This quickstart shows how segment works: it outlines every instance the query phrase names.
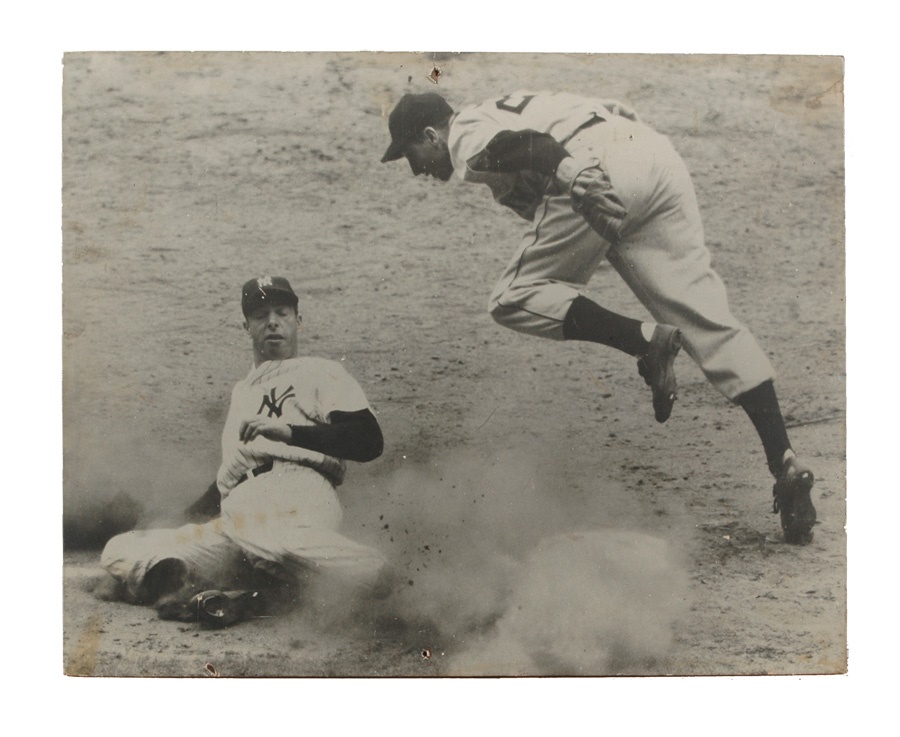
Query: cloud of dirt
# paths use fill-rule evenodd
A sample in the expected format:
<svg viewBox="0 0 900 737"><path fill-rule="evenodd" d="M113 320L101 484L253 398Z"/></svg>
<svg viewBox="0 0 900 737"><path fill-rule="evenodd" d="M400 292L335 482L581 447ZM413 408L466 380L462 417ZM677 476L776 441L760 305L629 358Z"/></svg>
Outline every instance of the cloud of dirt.
<svg viewBox="0 0 900 737"><path fill-rule="evenodd" d="M664 658L671 644L673 627L688 608L688 578L669 544L662 539L628 530L607 530L559 535L542 540L517 570L512 591L502 615L490 631L451 659L450 675L602 675L645 671Z"/></svg>
<svg viewBox="0 0 900 737"><path fill-rule="evenodd" d="M579 492L567 485L564 466L540 460L539 454L511 451L502 456L486 458L472 452L456 452L426 465L401 470L386 482L387 492L374 505L380 527L375 545L388 553L398 580L390 604L399 617L429 622L439 634L435 648L450 652L453 675L606 673L630 664L663 657L669 645L674 623L687 606L687 577L677 557L677 547L646 531L648 515L634 495L613 483L598 481L596 489Z"/></svg>
<svg viewBox="0 0 900 737"><path fill-rule="evenodd" d="M185 507L201 495L214 476L216 469L213 463L177 447L165 447L159 443L148 442L146 435L121 432L107 435L81 433L77 438L66 438L63 472L63 533L65 548L100 549L114 534L138 527L174 526L183 523L182 513Z"/></svg>
<svg viewBox="0 0 900 737"><path fill-rule="evenodd" d="M374 602L364 597L360 600L369 622L402 621L415 628L415 646L446 655L441 667L450 675L566 675L620 673L666 655L674 624L687 606L687 580L670 537L652 526L659 522L637 495L613 482L598 479L593 489L570 484L564 459L544 458L540 448L489 455L470 450L449 452L436 461L403 468L381 481L382 492L369 497L355 515L370 524L347 535L381 549L389 558L393 575L386 598ZM121 435L67 445L78 453L67 461L65 508L67 539L99 547L114 533L136 526L173 526L184 507L203 491L215 469L213 459L206 463ZM348 625L348 592L324 579L304 597L303 615L325 628Z"/></svg>

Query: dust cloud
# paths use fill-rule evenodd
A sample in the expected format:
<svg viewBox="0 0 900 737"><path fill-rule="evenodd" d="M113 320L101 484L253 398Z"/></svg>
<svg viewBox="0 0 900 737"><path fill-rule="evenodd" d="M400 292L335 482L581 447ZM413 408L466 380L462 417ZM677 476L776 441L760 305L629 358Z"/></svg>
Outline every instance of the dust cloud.
<svg viewBox="0 0 900 737"><path fill-rule="evenodd" d="M402 468L380 479L381 492L368 496L353 516L359 528L344 530L352 538L379 548L388 558L392 575L383 601L359 600L368 613L411 624L417 633L416 645L434 652L449 675L592 675L643 670L665 659L675 625L688 606L688 582L674 531L660 528L659 517L650 513L637 495L613 481L598 479L592 488L579 488L568 481L565 462L534 449L494 455L459 450L427 463ZM206 486L215 468L121 435L77 443L78 455L66 462L65 533L67 547L101 547L113 534L136 527L170 527L182 523L178 515ZM300 616L327 628L348 626L346 590L323 579L308 590Z"/></svg>
<svg viewBox="0 0 900 737"><path fill-rule="evenodd" d="M517 570L511 595L493 630L452 659L451 675L599 675L646 671L665 658L672 641L674 626L688 608L688 580L683 568L674 560L671 547L659 538L624 530L606 530L584 533L571 533L542 540Z"/></svg>
<svg viewBox="0 0 900 737"><path fill-rule="evenodd" d="M514 452L488 458L472 453L456 452L439 461L400 471L389 480L389 488L369 513L378 513L380 549L388 553L397 581L389 603L400 618L429 623L437 641L426 645L446 654L450 675L580 675L622 672L663 662L673 636L673 627L688 607L688 579L674 532L648 529L648 515L634 495L612 482L598 480L596 488L580 492L566 484L565 468L534 453Z"/></svg>
<svg viewBox="0 0 900 737"><path fill-rule="evenodd" d="M199 497L214 478L216 467L183 450L148 441L143 434L120 432L113 434L87 434L83 432L74 438L67 438L64 453L63 478L63 535L65 549L101 549L107 540L114 535L134 528L171 527L185 523L182 513L186 506Z"/></svg>

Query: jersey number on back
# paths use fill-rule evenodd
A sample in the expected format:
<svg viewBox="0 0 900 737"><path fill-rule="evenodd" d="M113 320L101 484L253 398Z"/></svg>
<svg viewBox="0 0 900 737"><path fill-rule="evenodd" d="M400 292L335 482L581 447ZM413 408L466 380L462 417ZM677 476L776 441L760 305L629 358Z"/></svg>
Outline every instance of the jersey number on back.
<svg viewBox="0 0 900 737"><path fill-rule="evenodd" d="M514 96L508 95L498 100L495 103L498 109L518 114L520 115L529 102L533 99L534 95L518 95Z"/></svg>

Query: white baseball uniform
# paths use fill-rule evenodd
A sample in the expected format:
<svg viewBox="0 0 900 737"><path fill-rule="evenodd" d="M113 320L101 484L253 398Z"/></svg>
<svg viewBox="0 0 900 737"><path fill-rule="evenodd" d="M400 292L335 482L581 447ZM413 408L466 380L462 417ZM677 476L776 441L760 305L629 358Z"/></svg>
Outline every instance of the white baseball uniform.
<svg viewBox="0 0 900 737"><path fill-rule="evenodd" d="M306 357L262 363L234 388L222 439L222 461L216 480L222 496L221 515L208 523L172 529L130 531L109 540L101 556L101 564L124 585L126 599L143 601L142 585L149 570L160 561L173 558L185 562L193 579L203 581L207 587L231 588L248 565L270 571L274 567L291 573L316 568L341 573L360 583L372 582L386 561L377 550L353 542L338 532L343 514L335 489L344 479L344 460L261 437L243 444L238 435L242 421L260 417L279 417L291 425L309 425L326 422L333 411L353 412L370 408L362 389L338 362ZM251 470L271 461L272 469L255 477Z"/></svg>
<svg viewBox="0 0 900 737"><path fill-rule="evenodd" d="M592 277L605 256L656 320L680 328L685 348L718 390L731 399L775 377L774 369L748 329L731 314L724 285L711 266L696 198L688 169L667 138L636 119L635 115L615 101L591 99L566 93L521 91L461 109L451 121L448 144L455 173L465 181L488 184L496 200L516 210L532 223L490 298L489 309L496 322L512 329L557 340L563 339L563 322L572 302ZM610 246L573 210L569 195L547 186L549 180L529 172L506 173L479 169L476 162L499 132L526 130L550 134L578 161L599 161L627 210L618 245Z"/></svg>

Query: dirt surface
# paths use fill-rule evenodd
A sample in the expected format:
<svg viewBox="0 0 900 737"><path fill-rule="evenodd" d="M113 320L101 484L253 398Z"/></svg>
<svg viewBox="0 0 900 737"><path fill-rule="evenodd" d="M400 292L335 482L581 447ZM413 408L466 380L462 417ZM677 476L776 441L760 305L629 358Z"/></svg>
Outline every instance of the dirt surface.
<svg viewBox="0 0 900 737"><path fill-rule="evenodd" d="M649 56L316 54L68 54L64 69L63 171L65 524L64 671L75 676L366 676L842 673L846 668L845 418L842 66L834 58ZM519 218L494 204L484 187L415 180L404 163L379 164L387 140L386 115L403 91L441 91L455 106L524 87L558 89L623 99L672 139L693 174L715 267L728 285L733 310L750 326L780 372L776 382L794 445L818 475L813 497L820 518L811 546L783 545L762 450L747 419L709 386L686 357L678 361L680 396L670 421L659 426L632 361L614 351L524 337L495 325L485 310L490 289L519 242ZM239 288L247 278L268 272L288 275L301 295L302 352L342 361L366 390L384 429L387 452L373 464L352 464L341 492L347 535L381 548L403 574L406 587L383 603L312 601L292 615L250 621L223 632L158 620L153 610L100 600L90 593L102 542L116 528L167 524L214 479L229 391L250 365L249 342L240 325ZM588 294L611 308L642 318L645 312L611 269L600 268Z"/></svg>

